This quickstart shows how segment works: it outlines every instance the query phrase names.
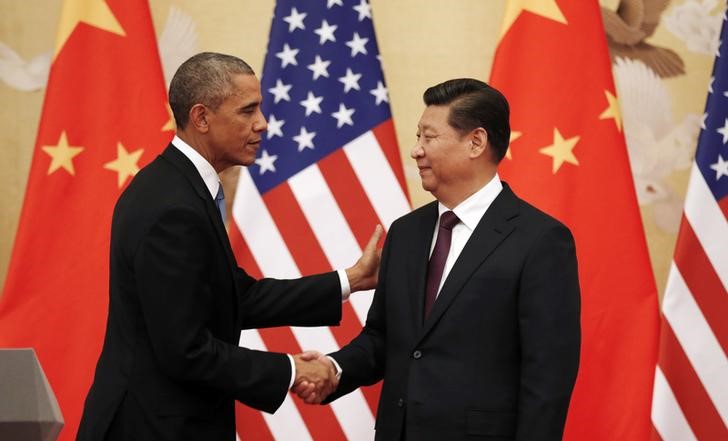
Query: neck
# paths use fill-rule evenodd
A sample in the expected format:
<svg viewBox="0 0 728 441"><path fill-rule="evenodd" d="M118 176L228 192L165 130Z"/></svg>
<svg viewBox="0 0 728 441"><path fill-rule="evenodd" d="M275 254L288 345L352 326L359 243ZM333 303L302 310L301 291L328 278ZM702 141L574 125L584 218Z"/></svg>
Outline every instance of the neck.
<svg viewBox="0 0 728 441"><path fill-rule="evenodd" d="M481 173L468 180L458 182L458 188L440 192L436 191L432 193L435 198L446 207L451 210L481 189L495 176L496 170L494 169L486 173Z"/></svg>
<svg viewBox="0 0 728 441"><path fill-rule="evenodd" d="M195 150L212 165L216 172L219 173L225 168L218 165L211 149L207 145L205 138L193 132L182 130L177 132L177 136Z"/></svg>

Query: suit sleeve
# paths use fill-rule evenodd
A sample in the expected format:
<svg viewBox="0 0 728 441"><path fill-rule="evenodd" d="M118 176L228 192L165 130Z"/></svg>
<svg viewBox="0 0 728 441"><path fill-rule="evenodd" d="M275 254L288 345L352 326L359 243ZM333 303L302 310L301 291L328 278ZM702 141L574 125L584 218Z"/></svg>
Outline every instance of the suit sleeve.
<svg viewBox="0 0 728 441"><path fill-rule="evenodd" d="M173 379L219 390L256 409L273 412L285 398L292 368L286 355L245 349L216 338L206 325L216 306L215 294L207 281L210 276L211 248L209 235L204 234L210 228L198 213L188 208L174 208L163 213L142 240L133 257L133 262L143 318L157 362L164 373Z"/></svg>
<svg viewBox="0 0 728 441"><path fill-rule="evenodd" d="M236 273L238 293L239 328L244 329L262 328L280 326L335 326L340 323L342 311L342 291L337 273L333 272L290 280L264 278L257 281L246 274L243 269L237 268Z"/></svg>
<svg viewBox="0 0 728 441"><path fill-rule="evenodd" d="M529 252L521 278L518 307L521 336L521 364L517 435L515 439L521 441L532 440L556 441L561 439L571 394L578 370L580 343L580 298L576 255L574 241L568 229L561 225L548 228L535 242Z"/></svg>
<svg viewBox="0 0 728 441"><path fill-rule="evenodd" d="M393 224L385 241L379 271L378 282L367 317L366 323L360 334L348 344L339 350L328 355L334 358L343 370L337 390L324 400L325 404L351 392L359 387L373 384L383 378L386 352L386 284L388 264L394 228L396 224Z"/></svg>

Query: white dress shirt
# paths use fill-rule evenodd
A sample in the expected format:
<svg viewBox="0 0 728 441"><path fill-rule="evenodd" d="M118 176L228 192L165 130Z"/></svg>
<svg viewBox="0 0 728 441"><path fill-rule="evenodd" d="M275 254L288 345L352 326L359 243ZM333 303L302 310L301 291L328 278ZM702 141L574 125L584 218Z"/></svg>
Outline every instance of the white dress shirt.
<svg viewBox="0 0 728 441"><path fill-rule="evenodd" d="M496 173L493 178L482 188L452 209L452 210L461 221L453 227L452 232L451 244L446 262L444 268L437 294L438 295L448 275L479 222L492 203L501 191L503 187L498 175ZM441 203L438 203L438 219L436 223L431 245L430 254L432 254L437 239L439 228L439 217L446 211L450 210Z"/></svg>
<svg viewBox="0 0 728 441"><path fill-rule="evenodd" d="M213 200L213 202L221 184L219 177L213 166L197 151L177 136L175 136L172 141L173 145L191 161L202 178ZM351 293L349 282L345 270L336 270L340 281L342 293L342 301L346 301ZM292 375L289 385L289 389L293 385L296 375L295 363L292 356L287 354L290 362Z"/></svg>

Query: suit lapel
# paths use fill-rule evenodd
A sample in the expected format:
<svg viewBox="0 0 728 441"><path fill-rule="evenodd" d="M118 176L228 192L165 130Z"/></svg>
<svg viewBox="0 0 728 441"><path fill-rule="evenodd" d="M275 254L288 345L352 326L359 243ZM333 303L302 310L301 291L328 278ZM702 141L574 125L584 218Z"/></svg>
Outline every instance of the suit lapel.
<svg viewBox="0 0 728 441"><path fill-rule="evenodd" d="M444 283L430 314L424 323L421 339L425 337L439 320L466 284L473 273L508 235L512 232L515 227L513 220L518 214L517 199L505 182L504 188L483 216L459 256Z"/></svg>
<svg viewBox="0 0 728 441"><path fill-rule="evenodd" d="M199 173L193 164L184 154L171 144L170 144L161 155L169 161L185 176L192 186L198 196L203 199L206 212L215 231L221 245L225 251L228 261L231 270L237 266L236 261L229 242L228 236L216 205L208 189Z"/></svg>
<svg viewBox="0 0 728 441"><path fill-rule="evenodd" d="M410 298L412 315L416 330L418 335L422 325L422 319L424 312L424 301L426 280L430 249L434 232L435 225L437 221L438 215L437 202L435 201L424 207L418 219L414 228L410 233L408 242L412 244L409 248L412 252L408 257L408 273L405 279L412 281L412 290L413 294Z"/></svg>

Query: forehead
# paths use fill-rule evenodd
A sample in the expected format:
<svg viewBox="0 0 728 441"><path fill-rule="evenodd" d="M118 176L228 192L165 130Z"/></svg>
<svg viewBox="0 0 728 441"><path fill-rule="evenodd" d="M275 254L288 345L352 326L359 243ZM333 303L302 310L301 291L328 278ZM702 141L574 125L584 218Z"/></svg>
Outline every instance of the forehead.
<svg viewBox="0 0 728 441"><path fill-rule="evenodd" d="M261 99L260 83L256 76L252 74L234 74L232 78L232 89L231 97L248 101Z"/></svg>
<svg viewBox="0 0 728 441"><path fill-rule="evenodd" d="M422 129L431 128L442 128L449 127L448 119L450 111L450 105L430 105L425 108L419 122L418 127Z"/></svg>

